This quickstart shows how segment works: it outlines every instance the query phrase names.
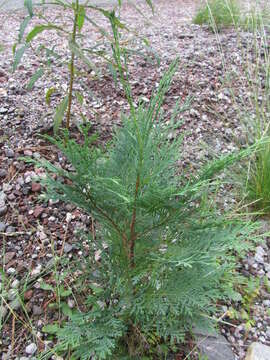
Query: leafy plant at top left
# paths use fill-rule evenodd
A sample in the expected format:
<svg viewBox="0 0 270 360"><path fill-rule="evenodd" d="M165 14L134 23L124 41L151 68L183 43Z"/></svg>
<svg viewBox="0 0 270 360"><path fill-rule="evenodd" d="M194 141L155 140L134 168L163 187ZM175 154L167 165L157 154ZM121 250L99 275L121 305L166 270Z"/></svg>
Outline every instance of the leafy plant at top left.
<svg viewBox="0 0 270 360"><path fill-rule="evenodd" d="M72 104L75 99L82 105L83 99L83 95L78 91L74 97L74 81L76 81L76 73L82 73L76 65L75 60L78 59L98 75L99 71L98 67L92 59L99 58L109 65L115 75L116 67L109 52L112 37L105 27L98 24L96 20L98 14L108 20L110 12L104 8L99 6L89 4L89 0L83 3L78 0L72 1L64 1L54 0L53 5L57 9L54 21L48 20L45 11L46 7L52 2L44 0L39 6L33 7L32 0L25 0L24 4L28 12L28 14L21 23L17 42L13 48L14 55L13 68L14 72L22 60L26 50L31 49L40 59L40 66L31 77L27 87L31 91L36 81L46 75L54 62L67 67L69 75L69 82L67 85L67 91L63 94L62 99L56 108L54 118L54 132L57 133L66 113L66 128L69 129L70 124ZM68 60L57 50L56 41L47 46L48 41L44 40L44 45L40 39L40 35L44 33L53 33L57 34L60 38L62 42L68 43L70 57ZM90 23L99 34L101 39L96 42L93 47L84 47L83 42L84 38L83 29L85 22ZM46 103L49 104L52 95L55 91L55 87L51 87L47 90L46 97ZM26 31L33 22L35 18L39 18L39 23L33 26L30 31L25 35ZM117 17L117 26L123 30L129 30ZM118 1L114 11L119 10L122 5L122 1ZM153 9L151 1L147 0L147 4ZM60 10L63 17L62 22L60 19Z"/></svg>

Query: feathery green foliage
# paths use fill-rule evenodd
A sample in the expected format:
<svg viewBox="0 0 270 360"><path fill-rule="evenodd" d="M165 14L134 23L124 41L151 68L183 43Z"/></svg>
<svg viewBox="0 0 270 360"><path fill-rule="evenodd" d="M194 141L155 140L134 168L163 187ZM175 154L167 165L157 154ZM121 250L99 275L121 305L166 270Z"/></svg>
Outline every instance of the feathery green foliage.
<svg viewBox="0 0 270 360"><path fill-rule="evenodd" d="M215 30L223 27L227 27L235 24L239 21L240 13L238 2L235 0L206 0L206 3L198 11L196 15L193 20L194 23L200 25L205 24L215 31Z"/></svg>
<svg viewBox="0 0 270 360"><path fill-rule="evenodd" d="M88 274L85 288L89 293L85 306L85 311L74 314L71 319L58 333L58 351L71 351L74 359L115 359L142 358L145 354L154 358L163 358L170 348L184 340L185 334L196 324L209 324L208 318L215 310L216 300L226 297L225 284L221 284L224 273L231 270L232 264L226 252L243 241L250 228L239 223L235 223L204 209L200 199L216 185L214 178L216 174L240 156L234 155L224 157L207 166L187 181L184 175L176 175L176 161L179 157L180 140L168 141L168 135L173 124L166 125L161 107L165 95L169 88L178 63L174 62L162 79L157 92L153 96L148 106L140 105L130 117L123 116L123 127L115 132L112 145L106 152L94 145L95 137L88 136L88 128L82 128L84 135L84 144L80 145L66 135L64 139L50 139L65 155L73 166L73 171L63 170L44 160L37 163L47 170L47 177L43 181L47 191L46 197L72 203L84 210L97 220L100 225L96 238L89 237L90 254L98 253L101 259L97 261L92 256L83 272ZM65 177L69 182L60 182L49 174Z"/></svg>

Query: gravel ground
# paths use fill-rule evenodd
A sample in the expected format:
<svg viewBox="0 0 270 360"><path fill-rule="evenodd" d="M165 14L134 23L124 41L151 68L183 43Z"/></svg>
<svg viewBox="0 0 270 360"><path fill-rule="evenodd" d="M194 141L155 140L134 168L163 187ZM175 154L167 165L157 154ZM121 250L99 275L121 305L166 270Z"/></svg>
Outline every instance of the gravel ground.
<svg viewBox="0 0 270 360"><path fill-rule="evenodd" d="M22 9L24 6L24 0L1 0L0 3L0 9L7 10L13 10ZM113 4L117 3L117 0L95 0L90 3L100 5ZM33 4L37 4L41 2L37 0L33 0ZM81 3L85 3L85 1L84 0L80 0Z"/></svg>
<svg viewBox="0 0 270 360"><path fill-rule="evenodd" d="M46 274L54 259L53 252L72 258L85 255L77 248L74 233L79 229L88 229L91 219L70 205L51 202L43 203L37 198L42 189L35 181L35 176L40 174L40 170L26 164L19 159L23 154L35 158L44 157L63 166L68 166L60 153L38 135L51 132L54 107L59 101L68 84L67 68L54 62L46 77L36 83L32 91L27 91L26 86L30 77L40 64L41 59L28 49L17 71L11 72L12 46L16 39L20 23L25 15L22 10L8 16L3 10L0 14L0 43L3 49L0 53L0 244L5 251L5 270L10 283L8 302L21 319L25 319L25 310L29 314L38 339L36 343L22 321L15 327L11 316L3 323L2 359L13 359L19 356L29 357L48 346L50 341L41 330L44 325L54 320L57 314L47 308L52 296L40 288L40 283L34 281ZM243 66L241 51L252 42L252 36L246 32L238 36L231 30L222 31L217 44L216 36L203 27L191 25L190 21L196 7L196 2L188 0L158 0L156 6L156 15L150 15L148 9L142 5L143 14L149 14L145 19L129 6L124 6L122 16L148 38L155 52L160 55L161 63L159 67L140 57L135 57L130 66L130 77L135 97L147 99L164 71L177 55L180 59L180 65L164 107L168 110L180 95L183 102L192 97L191 108L182 113L179 119L179 127L171 134L171 138L186 132L178 168L189 166L190 171L198 167L202 160L211 155L209 147L216 153L227 153L237 148L245 139L241 121L241 108L248 103L246 80L242 74ZM116 89L111 75L104 66L99 80L94 74L81 65L87 76L77 77L75 88L83 93L85 100L83 108L76 104L73 109L73 124L77 121L79 111L91 121L94 130L99 132L101 143L110 137L113 126L120 125L120 112L128 108L120 88ZM247 346L254 340L270 345L270 319L269 314L270 294L262 285L252 306L250 316L253 321L249 332L245 331L243 319L232 319L228 316L231 304L224 304L225 321L232 325L223 325L221 330L231 344L237 359L244 359ZM242 261L241 272L247 277L252 276L262 282L263 277L270 277L270 243L267 239ZM51 32L49 36L44 34L39 35L45 44L56 43L58 52L68 54L68 45ZM33 281L23 294L24 312L14 297L14 289L19 288L27 273ZM236 74L232 81L236 97L232 97L224 78L224 61L228 65L226 74ZM96 41L99 34L86 24L83 31L88 35L84 45L88 46ZM46 89L56 88L50 107L44 101ZM51 19L63 16L52 9L47 9L46 16ZM224 196L222 206L230 206L235 200ZM265 220L262 225L269 231L269 221ZM101 19L97 19L101 25L105 22Z"/></svg>

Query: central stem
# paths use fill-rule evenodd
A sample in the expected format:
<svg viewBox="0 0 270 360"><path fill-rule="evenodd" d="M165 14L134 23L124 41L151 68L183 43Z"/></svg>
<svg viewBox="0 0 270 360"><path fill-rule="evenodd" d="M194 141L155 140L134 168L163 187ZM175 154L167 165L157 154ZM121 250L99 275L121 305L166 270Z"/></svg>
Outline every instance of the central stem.
<svg viewBox="0 0 270 360"><path fill-rule="evenodd" d="M66 128L69 129L70 127L70 118L71 114L72 96L73 91L74 73L74 60L75 56L74 51L72 51L70 65L70 81L69 85L68 102L67 115ZM76 2L74 12L74 19L72 37L72 43L74 44L76 39L77 25L78 14L79 6L79 0L76 0Z"/></svg>
<svg viewBox="0 0 270 360"><path fill-rule="evenodd" d="M137 235L135 230L136 218L137 209L136 202L137 200L140 183L140 177L138 173L136 181L136 185L134 197L134 205L133 209L132 218L130 226L130 237L129 252L129 256L130 266L133 267L135 266L135 244Z"/></svg>

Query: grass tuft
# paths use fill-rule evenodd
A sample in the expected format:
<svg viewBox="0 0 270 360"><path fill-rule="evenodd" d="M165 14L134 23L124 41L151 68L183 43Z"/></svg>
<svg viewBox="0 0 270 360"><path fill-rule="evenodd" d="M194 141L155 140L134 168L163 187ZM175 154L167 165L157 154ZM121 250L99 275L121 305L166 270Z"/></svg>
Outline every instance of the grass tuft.
<svg viewBox="0 0 270 360"><path fill-rule="evenodd" d="M240 9L237 0L206 0L206 2L198 11L196 15L193 20L194 23L200 25L206 24L214 31L223 27L228 27L237 24L239 20L240 16Z"/></svg>
<svg viewBox="0 0 270 360"><path fill-rule="evenodd" d="M255 160L251 161L250 172L248 178L247 188L248 194L249 199L255 204L255 207L265 212L269 212L270 208L270 142L268 141L259 152L256 153Z"/></svg>

